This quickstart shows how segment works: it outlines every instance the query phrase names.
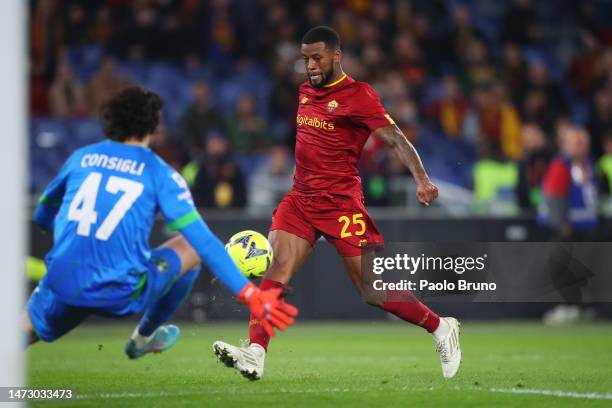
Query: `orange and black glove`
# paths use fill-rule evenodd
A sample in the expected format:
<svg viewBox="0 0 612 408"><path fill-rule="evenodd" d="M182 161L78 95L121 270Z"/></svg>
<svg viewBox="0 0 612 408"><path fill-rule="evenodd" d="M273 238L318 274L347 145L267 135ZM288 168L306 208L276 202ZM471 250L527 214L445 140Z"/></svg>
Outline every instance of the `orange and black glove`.
<svg viewBox="0 0 612 408"><path fill-rule="evenodd" d="M262 291L252 283L248 283L240 292L237 297L238 301L249 306L250 311L261 323L267 335L271 337L275 334L274 327L283 330L294 323L294 318L298 313L298 309L285 301L281 296L282 289L280 288Z"/></svg>

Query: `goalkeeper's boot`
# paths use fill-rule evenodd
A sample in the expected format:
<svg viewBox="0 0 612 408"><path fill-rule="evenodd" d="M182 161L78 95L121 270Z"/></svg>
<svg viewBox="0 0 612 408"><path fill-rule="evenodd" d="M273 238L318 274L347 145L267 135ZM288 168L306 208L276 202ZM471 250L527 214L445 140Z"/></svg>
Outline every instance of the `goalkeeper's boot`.
<svg viewBox="0 0 612 408"><path fill-rule="evenodd" d="M258 380L262 378L264 371L264 364L266 352L264 348L260 345L255 343L249 345L243 344L239 347L237 347L221 341L216 341L213 345L213 349L218 359L228 367L233 368L240 372L244 377L252 381Z"/></svg>
<svg viewBox="0 0 612 408"><path fill-rule="evenodd" d="M448 333L444 338L436 340L436 350L439 354L444 378L450 379L455 376L459 369L461 361L461 350L459 341L460 333L460 323L455 319L451 317L445 317L440 319L445 321L448 326Z"/></svg>
<svg viewBox="0 0 612 408"><path fill-rule="evenodd" d="M136 359L141 357L148 353L159 353L169 349L176 343L180 335L180 331L178 327L174 325L168 325L166 326L161 326L153 333L145 344L139 345L135 339L131 339L126 343L125 350L126 355L131 359Z"/></svg>

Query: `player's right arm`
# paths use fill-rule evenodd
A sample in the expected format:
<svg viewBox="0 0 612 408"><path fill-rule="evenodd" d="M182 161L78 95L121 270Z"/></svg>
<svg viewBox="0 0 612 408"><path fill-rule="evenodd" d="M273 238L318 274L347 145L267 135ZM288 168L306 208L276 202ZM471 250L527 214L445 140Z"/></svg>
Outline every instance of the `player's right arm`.
<svg viewBox="0 0 612 408"><path fill-rule="evenodd" d="M438 189L430 180L419 156L414 146L407 139L403 133L395 123L376 129L375 133L380 139L396 153L404 165L409 169L413 176L417 187L417 197L422 204L429 205L438 195Z"/></svg>
<svg viewBox="0 0 612 408"><path fill-rule="evenodd" d="M38 204L34 212L33 219L36 224L44 230L51 232L53 229L55 218L60 208L65 191L66 184L73 160L74 160L74 153L64 164L57 175L49 184L39 199Z"/></svg>
<svg viewBox="0 0 612 408"><path fill-rule="evenodd" d="M369 85L361 82L353 97L356 102L352 106L352 110L351 115L354 121L368 128L370 132L374 132L382 141L394 151L405 166L409 169L413 176L416 184L417 189L416 194L418 199L422 204L429 205L438 195L438 188L430 181L422 162L415 148L408 140L392 119L386 112L375 90Z"/></svg>
<svg viewBox="0 0 612 408"><path fill-rule="evenodd" d="M210 230L194 206L190 191L186 182L179 174L164 163L160 172L156 188L158 199L158 205L164 217L168 223L168 229L180 232L194 249L202 261L222 283L230 289L240 302L248 305L252 313L261 318L269 335L275 334L272 325L283 330L294 322L293 317L297 315L297 309L285 302L280 296L280 290L274 291L262 291L244 277L231 259L220 241Z"/></svg>

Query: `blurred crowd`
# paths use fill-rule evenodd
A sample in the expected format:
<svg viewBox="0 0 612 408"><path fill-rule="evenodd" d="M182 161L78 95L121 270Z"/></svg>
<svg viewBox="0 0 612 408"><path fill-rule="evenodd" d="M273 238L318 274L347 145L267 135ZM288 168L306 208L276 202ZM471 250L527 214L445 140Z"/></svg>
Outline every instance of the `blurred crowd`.
<svg viewBox="0 0 612 408"><path fill-rule="evenodd" d="M597 207L612 188L612 9L604 0L560 1L356 0L311 1L245 0L37 0L31 2L30 92L32 121L49 117L65 122L95 116L104 99L128 83L139 83L160 93L166 102L164 123L155 142L155 150L185 175L200 206L270 208L291 185L297 88L305 78L300 55L300 38L309 28L322 24L333 26L341 35L344 70L355 78L373 84L390 115L420 151L432 177L473 192L474 209L487 214L508 206L539 214L545 223L556 223L557 202L548 198L564 197L570 202L570 190L591 182ZM371 137L364 150L361 168L368 204L383 206L407 204L408 172L381 142ZM552 189L552 179L570 177L565 189ZM555 166L560 160L568 167L569 176ZM571 225L570 204L563 212Z"/></svg>

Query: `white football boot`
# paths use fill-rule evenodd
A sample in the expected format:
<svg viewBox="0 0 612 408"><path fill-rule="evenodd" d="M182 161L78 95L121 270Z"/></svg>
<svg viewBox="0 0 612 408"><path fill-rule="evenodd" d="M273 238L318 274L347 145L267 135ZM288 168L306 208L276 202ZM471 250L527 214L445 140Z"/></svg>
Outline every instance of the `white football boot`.
<svg viewBox="0 0 612 408"><path fill-rule="evenodd" d="M258 380L262 378L264 371L264 364L266 352L264 348L258 344L249 344L251 345L242 344L240 348L221 341L217 341L213 343L213 349L218 359L228 367L233 368L240 372L244 377L252 381Z"/></svg>
<svg viewBox="0 0 612 408"><path fill-rule="evenodd" d="M460 323L455 318L449 317L442 318L448 325L448 333L444 338L437 340L436 338L436 352L439 354L444 378L450 379L455 376L459 369L461 361L461 351L459 339L460 335Z"/></svg>

